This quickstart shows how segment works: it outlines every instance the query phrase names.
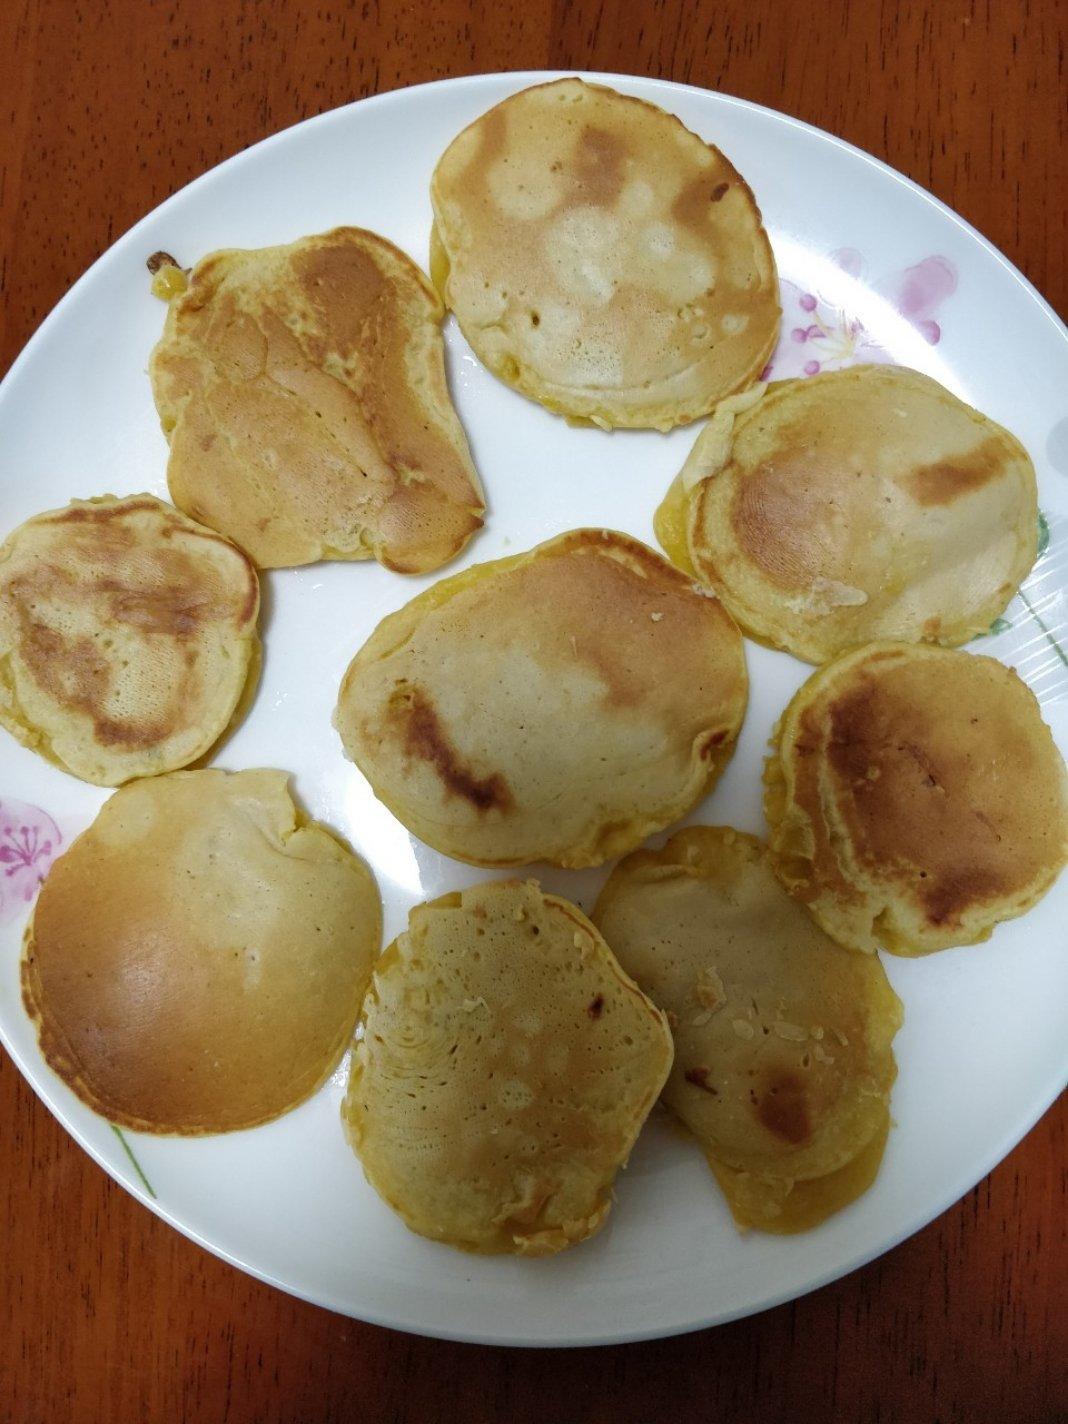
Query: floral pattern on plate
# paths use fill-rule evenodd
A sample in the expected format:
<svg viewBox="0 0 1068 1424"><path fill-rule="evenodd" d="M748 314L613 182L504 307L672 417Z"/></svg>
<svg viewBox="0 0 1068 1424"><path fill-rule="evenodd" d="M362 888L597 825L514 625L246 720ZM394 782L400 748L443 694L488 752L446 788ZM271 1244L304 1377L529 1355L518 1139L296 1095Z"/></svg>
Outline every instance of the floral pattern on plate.
<svg viewBox="0 0 1068 1424"><path fill-rule="evenodd" d="M31 902L57 855L63 840L62 834L53 819L41 808L9 798L0 798L0 922L10 921Z"/></svg>
<svg viewBox="0 0 1068 1424"><path fill-rule="evenodd" d="M806 290L788 279L780 280L783 321L779 344L762 375L763 380L805 377L859 363L890 363L893 359L859 319L817 293ZM871 284L873 290L882 297L933 346L941 340L942 328L936 316L945 301L954 294L959 280L954 265L945 257L933 255ZM831 254L831 261L850 277L863 278L866 266L862 253L852 248L842 248Z"/></svg>

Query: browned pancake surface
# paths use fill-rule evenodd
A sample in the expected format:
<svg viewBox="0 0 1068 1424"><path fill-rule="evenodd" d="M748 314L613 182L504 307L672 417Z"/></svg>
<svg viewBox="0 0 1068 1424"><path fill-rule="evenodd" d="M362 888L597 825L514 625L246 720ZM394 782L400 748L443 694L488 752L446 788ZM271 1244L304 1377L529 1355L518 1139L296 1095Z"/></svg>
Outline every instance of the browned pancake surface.
<svg viewBox="0 0 1068 1424"><path fill-rule="evenodd" d="M400 250L376 234L355 228L342 228L286 246L212 253L194 267L187 289L172 301L163 337L153 353L150 368L157 407L172 446L167 479L178 506L239 542L262 568L297 565L324 559L374 559L402 573L435 570L458 552L482 523L482 492L446 385L441 328L444 311L428 280Z"/></svg>
<svg viewBox="0 0 1068 1424"><path fill-rule="evenodd" d="M238 548L149 494L74 502L66 508L34 517L10 535L0 551L0 722L25 744L84 780L106 785L181 768L208 751L226 729L258 667L259 582L248 557Z"/></svg>
<svg viewBox="0 0 1068 1424"><path fill-rule="evenodd" d="M998 921L1023 913L1049 889L1068 855L1068 797L1064 764L1032 693L1013 671L991 658L931 647L879 643L847 656L814 674L796 695L780 722L776 753L768 762L766 803L776 867L787 886L805 901L830 935L849 947L915 954L985 939Z"/></svg>
<svg viewBox="0 0 1068 1424"><path fill-rule="evenodd" d="M774 259L752 192L725 156L655 105L573 78L525 89L490 110L452 141L431 181L435 218L431 263L436 283L479 357L502 379L555 411L602 425L666 428L704 413L720 398L756 379L776 342L780 315Z"/></svg>
<svg viewBox="0 0 1068 1424"><path fill-rule="evenodd" d="M725 609L639 541L612 531L578 530L559 536L529 552L473 568L439 583L383 622L353 660L342 684L335 721L345 747L379 796L417 836L447 854L479 864L518 865L541 859L572 866L596 864L639 843L647 834L682 815L710 788L732 750L746 705L747 685L741 638Z"/></svg>
<svg viewBox="0 0 1068 1424"><path fill-rule="evenodd" d="M286 1112L313 1092L332 1071L348 1043L380 940L380 906L374 881L367 867L325 829L298 816L281 771L183 772L133 783L113 795L90 826L55 863L42 889L26 939L22 970L23 994L48 1063L86 1103L114 1122L148 1132L198 1134L250 1127Z"/></svg>

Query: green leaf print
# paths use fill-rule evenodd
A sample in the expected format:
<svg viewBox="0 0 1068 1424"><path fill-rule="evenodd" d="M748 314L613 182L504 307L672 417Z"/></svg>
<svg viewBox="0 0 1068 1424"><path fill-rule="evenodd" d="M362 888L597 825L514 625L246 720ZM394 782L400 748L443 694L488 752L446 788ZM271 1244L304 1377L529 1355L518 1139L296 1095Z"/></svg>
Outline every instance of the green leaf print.
<svg viewBox="0 0 1068 1424"><path fill-rule="evenodd" d="M1037 559L1041 559L1048 549L1050 538L1049 523L1043 512L1039 511L1038 516L1038 521Z"/></svg>
<svg viewBox="0 0 1068 1424"><path fill-rule="evenodd" d="M156 1194L121 1129L113 1123L109 1123L110 1127L122 1146L124 1151L146 1191L153 1200L157 1199Z"/></svg>

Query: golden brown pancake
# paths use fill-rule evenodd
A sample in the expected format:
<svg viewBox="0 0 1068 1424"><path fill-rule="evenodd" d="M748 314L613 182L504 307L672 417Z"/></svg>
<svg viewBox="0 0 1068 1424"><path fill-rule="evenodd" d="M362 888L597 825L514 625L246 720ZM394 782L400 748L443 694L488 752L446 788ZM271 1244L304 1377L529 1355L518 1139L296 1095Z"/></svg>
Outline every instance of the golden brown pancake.
<svg viewBox="0 0 1068 1424"><path fill-rule="evenodd" d="M673 559L717 591L746 633L818 664L856 645L883 639L958 645L985 631L1011 600L1035 559L1037 519L1035 472L1026 451L1009 432L966 405L932 379L905 368L870 364L773 384L724 403L699 437L657 520L658 537Z"/></svg>
<svg viewBox="0 0 1068 1424"><path fill-rule="evenodd" d="M890 1044L902 1021L902 1009L877 958L849 954L832 941L776 881L759 840L727 828L698 826L679 831L661 850L635 852L614 869L598 900L593 918L623 967L671 1020L677 1056L662 1098L697 1138L740 1224L779 1232L806 1229L845 1205L871 1185L885 1146L890 1090L897 1073Z"/></svg>
<svg viewBox="0 0 1068 1424"><path fill-rule="evenodd" d="M523 554L481 565L444 580L383 621L353 660L342 683L335 721L347 754L359 765L378 796L410 830L438 851L475 864L511 866L542 860L573 867L597 864L640 843L647 835L685 814L711 787L730 754L743 717L747 687L742 640L724 607L641 543L623 534L589 529L572 531Z"/></svg>
<svg viewBox="0 0 1068 1424"><path fill-rule="evenodd" d="M478 479L446 385L441 328L445 310L423 273L397 248L371 231L341 228L285 246L215 252L196 264L186 289L171 301L163 337L152 354L150 370L157 407L171 446L167 480L176 505L237 541L264 568L305 564L322 559L374 559L402 573L434 570L456 555L482 523L483 501Z"/></svg>
<svg viewBox="0 0 1068 1424"><path fill-rule="evenodd" d="M570 77L524 90L489 110L452 141L435 170L430 190L436 219L431 244L433 278L477 355L500 378L553 411L600 425L666 429L704 414L719 400L755 380L776 344L780 315L775 264L757 205L746 183L723 154L655 105Z"/></svg>
<svg viewBox="0 0 1068 1424"><path fill-rule="evenodd" d="M37 1024L41 1050L50 1065L85 1103L115 1123L145 1132L193 1135L252 1127L281 1115L311 1095L335 1068L350 1039L380 940L380 905L374 880L366 866L324 828L298 814L280 770L227 773L213 770L178 773L132 784L109 798L93 823L54 865L43 886L27 934L22 970L24 1002Z"/></svg>
<svg viewBox="0 0 1068 1424"><path fill-rule="evenodd" d="M0 722L24 744L83 780L107 786L184 767L209 751L245 704L259 674L258 580L251 562L241 550L149 494L118 498L106 496L36 516L13 532L0 549Z"/></svg>
<svg viewBox="0 0 1068 1424"><path fill-rule="evenodd" d="M666 1078L673 1054L665 1018L622 971L598 931L573 904L542 892L535 882L508 881L477 886L413 909L407 930L379 960L361 1015L362 1037L356 1047L344 1113L347 1132L372 1186L414 1231L465 1250L531 1256L553 1254L596 1233L612 1206L612 1184Z"/></svg>
<svg viewBox="0 0 1068 1424"><path fill-rule="evenodd" d="M834 939L852 949L914 955L987 939L997 922L1025 913L1050 888L1068 857L1068 787L1064 763L1033 695L1016 673L993 659L926 646L880 643L845 656L811 676L784 711L765 771L765 801L776 873Z"/></svg>

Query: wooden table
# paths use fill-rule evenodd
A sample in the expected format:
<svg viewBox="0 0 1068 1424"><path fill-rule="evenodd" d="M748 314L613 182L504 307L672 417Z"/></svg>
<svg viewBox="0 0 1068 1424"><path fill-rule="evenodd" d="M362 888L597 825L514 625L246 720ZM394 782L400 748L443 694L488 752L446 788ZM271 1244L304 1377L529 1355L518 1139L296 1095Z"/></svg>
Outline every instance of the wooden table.
<svg viewBox="0 0 1068 1424"><path fill-rule="evenodd" d="M751 1320L678 1340L598 1351L530 1352L441 1344L364 1326L293 1300L235 1272L171 1231L109 1181L53 1121L6 1059L0 1057L0 1420L7 1424L155 1421L469 1421L776 1420L1054 1421L1068 1415L1068 1313L1064 1308L1066 1113L1062 1104L962 1203L881 1261L805 1299ZM366 94L444 76L499 69L569 67L667 76L755 100L814 122L880 156L944 198L1004 250L1064 314L1068 309L1068 124L1065 111L1064 12L1055 0L824 1L820 6L781 0L577 0L466 5L462 0L358 0L350 6L282 0L193 0L185 5L134 0L8 0L0 9L0 272L4 287L0 365L5 370L39 321L87 265L146 210L221 158L297 120Z"/></svg>

